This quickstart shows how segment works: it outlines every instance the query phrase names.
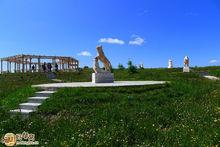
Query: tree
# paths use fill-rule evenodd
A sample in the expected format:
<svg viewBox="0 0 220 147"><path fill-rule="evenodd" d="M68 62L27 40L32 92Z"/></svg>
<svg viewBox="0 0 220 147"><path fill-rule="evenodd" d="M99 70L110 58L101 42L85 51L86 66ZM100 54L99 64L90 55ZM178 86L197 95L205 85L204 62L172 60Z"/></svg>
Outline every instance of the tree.
<svg viewBox="0 0 220 147"><path fill-rule="evenodd" d="M89 67L88 66L84 66L83 69L89 69Z"/></svg>
<svg viewBox="0 0 220 147"><path fill-rule="evenodd" d="M119 62L118 69L120 70L124 70L126 68L121 64Z"/></svg>
<svg viewBox="0 0 220 147"><path fill-rule="evenodd" d="M131 73L137 73L137 67L133 65L132 61L130 59L128 62L128 72Z"/></svg>

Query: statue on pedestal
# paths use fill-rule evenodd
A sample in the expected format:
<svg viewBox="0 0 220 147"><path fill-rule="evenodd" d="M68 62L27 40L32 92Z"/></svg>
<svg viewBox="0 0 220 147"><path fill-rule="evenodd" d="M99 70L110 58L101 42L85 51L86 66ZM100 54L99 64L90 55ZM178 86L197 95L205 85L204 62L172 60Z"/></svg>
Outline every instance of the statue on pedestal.
<svg viewBox="0 0 220 147"><path fill-rule="evenodd" d="M92 82L95 83L113 83L114 81L114 76L111 72L112 67L110 62L105 55L103 51L102 46L98 46L97 49L97 55L93 60L93 69L95 73L92 74ZM99 61L101 61L103 63L104 67L104 69L101 69L99 65Z"/></svg>
<svg viewBox="0 0 220 147"><path fill-rule="evenodd" d="M185 55L184 62L183 72L190 72L189 65L189 58L190 57L186 56Z"/></svg>
<svg viewBox="0 0 220 147"><path fill-rule="evenodd" d="M168 62L168 67L169 69L173 68L173 63L171 59L169 59Z"/></svg>

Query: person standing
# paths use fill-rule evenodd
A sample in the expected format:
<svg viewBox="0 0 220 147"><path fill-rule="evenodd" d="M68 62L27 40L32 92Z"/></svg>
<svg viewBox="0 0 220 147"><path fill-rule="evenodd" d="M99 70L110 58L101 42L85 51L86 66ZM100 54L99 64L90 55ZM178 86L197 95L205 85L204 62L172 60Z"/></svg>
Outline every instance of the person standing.
<svg viewBox="0 0 220 147"><path fill-rule="evenodd" d="M56 62L55 66L55 70L57 73L58 69L58 64Z"/></svg>
<svg viewBox="0 0 220 147"><path fill-rule="evenodd" d="M46 72L46 62L44 62L44 64L42 66L43 71Z"/></svg>
<svg viewBox="0 0 220 147"><path fill-rule="evenodd" d="M35 67L36 66L32 65L32 72L35 72Z"/></svg>
<svg viewBox="0 0 220 147"><path fill-rule="evenodd" d="M52 67L51 63L48 63L47 66L48 72L51 72Z"/></svg>

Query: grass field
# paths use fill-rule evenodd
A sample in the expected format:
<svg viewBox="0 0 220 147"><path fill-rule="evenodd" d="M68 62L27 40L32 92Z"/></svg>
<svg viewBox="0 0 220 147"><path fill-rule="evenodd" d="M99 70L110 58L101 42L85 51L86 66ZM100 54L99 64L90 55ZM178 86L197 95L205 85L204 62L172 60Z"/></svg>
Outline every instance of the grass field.
<svg viewBox="0 0 220 147"><path fill-rule="evenodd" d="M37 89L32 88L31 85L36 84L52 82L47 78L47 75L42 73L27 73L25 74L6 74L0 75L0 102L2 103L1 105L6 109L16 108L17 107L19 103L24 102L27 98L29 96L33 95L36 90Z"/></svg>
<svg viewBox="0 0 220 147"><path fill-rule="evenodd" d="M32 93L35 89L31 92L23 92L19 90L32 84L49 82L45 76L35 77L30 75L28 82L22 86L18 86L14 92L10 93L2 92L3 97L0 112L0 136L8 132L21 133L25 131L36 134L36 138L42 146L94 146L98 145L103 146L176 146L209 146L220 145L220 82L210 81L199 76L201 72L206 72L218 76L218 67L210 67L206 68L195 68L193 73L182 73L180 68L171 70L165 69L143 69L134 74L130 74L125 70L114 70L116 80L162 80L171 81L171 83L164 85L128 87L112 88L62 88L49 99L40 106L39 111L35 113L27 120L23 120L19 117L13 118L8 117L7 109L2 109L7 102L7 95L14 94L14 98L17 94L16 91L20 91L21 94L26 93L25 97ZM90 81L92 70L85 70L85 71L74 73L58 73L57 77L65 81ZM9 84L13 88L17 79ZM1 91L4 91L5 86L1 86ZM8 107L14 107L11 103ZM6 77L1 77L2 81Z"/></svg>

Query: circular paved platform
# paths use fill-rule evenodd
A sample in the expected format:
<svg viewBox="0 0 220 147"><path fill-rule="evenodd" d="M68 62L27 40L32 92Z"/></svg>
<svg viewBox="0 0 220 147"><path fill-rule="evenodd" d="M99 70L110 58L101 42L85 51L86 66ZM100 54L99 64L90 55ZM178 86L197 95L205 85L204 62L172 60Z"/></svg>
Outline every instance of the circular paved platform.
<svg viewBox="0 0 220 147"><path fill-rule="evenodd" d="M45 84L37 85L33 85L33 87L48 88L56 88L73 87L112 87L129 86L136 86L149 85L153 85L164 84L167 82L163 81L116 81L113 83L99 83L85 82L81 82L65 83L57 83Z"/></svg>

